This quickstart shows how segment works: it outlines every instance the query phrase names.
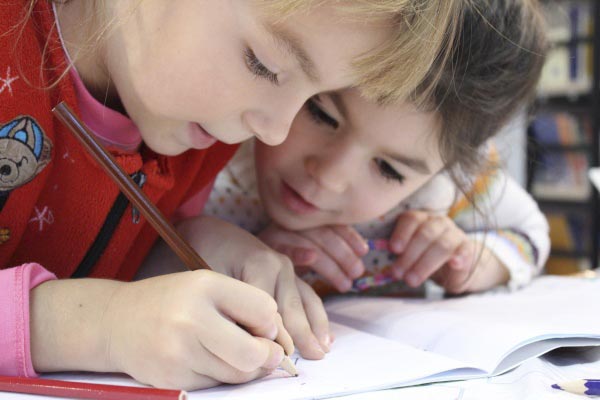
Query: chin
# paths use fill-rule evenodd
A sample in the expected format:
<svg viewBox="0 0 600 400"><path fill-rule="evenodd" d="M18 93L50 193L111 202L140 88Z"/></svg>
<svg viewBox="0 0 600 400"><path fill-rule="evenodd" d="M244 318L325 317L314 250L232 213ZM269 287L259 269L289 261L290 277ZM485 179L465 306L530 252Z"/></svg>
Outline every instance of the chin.
<svg viewBox="0 0 600 400"><path fill-rule="evenodd" d="M287 230L291 231L295 231L311 229L319 227L328 224L325 222L313 222L310 218L305 218L288 215L286 214L285 216L277 215L272 215L271 217L273 221L278 225Z"/></svg>

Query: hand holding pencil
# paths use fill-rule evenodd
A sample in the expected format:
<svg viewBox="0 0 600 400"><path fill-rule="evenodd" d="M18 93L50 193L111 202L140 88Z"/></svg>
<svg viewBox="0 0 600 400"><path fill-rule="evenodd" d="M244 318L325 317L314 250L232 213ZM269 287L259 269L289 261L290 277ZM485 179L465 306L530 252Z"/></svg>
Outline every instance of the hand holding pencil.
<svg viewBox="0 0 600 400"><path fill-rule="evenodd" d="M239 383L248 381L264 375L276 368L285 357L284 351L293 351L292 339L284 328L274 300L264 291L233 278L204 269L197 271L169 275L131 283L85 279L48 282L36 289L36 297L58 300L44 307L55 307L50 316L74 305L76 295L81 315L85 316L87 325L80 330L78 347L91 346L86 352L91 353L97 347L104 350L100 359L88 359L81 361L63 353L71 350L74 342L65 340L58 345L65 351L49 352L35 359L40 372L60 370L66 368L79 370L125 372L141 382L163 387L194 389L213 386L222 382ZM143 195L134 184L129 189L121 188L132 202L173 248L191 270L207 266L192 249L185 259L185 241L178 241L176 232L164 218ZM87 134L87 139L94 139L64 105L57 112L67 124L79 134ZM98 158L106 158L100 164L108 170L107 164L117 164L101 147L95 150L88 148ZM93 309L106 302L102 319ZM58 332L68 331L68 327L63 328L51 326ZM45 347L41 338L36 349ZM73 328L67 335L74 340ZM103 284L111 290L98 289ZM119 183L114 170L111 175ZM47 296L60 292L61 296ZM82 285L90 290L81 290ZM95 343L88 341L93 336ZM91 335L89 329L97 331ZM74 327L69 319L69 327ZM45 335L36 335L36 339Z"/></svg>

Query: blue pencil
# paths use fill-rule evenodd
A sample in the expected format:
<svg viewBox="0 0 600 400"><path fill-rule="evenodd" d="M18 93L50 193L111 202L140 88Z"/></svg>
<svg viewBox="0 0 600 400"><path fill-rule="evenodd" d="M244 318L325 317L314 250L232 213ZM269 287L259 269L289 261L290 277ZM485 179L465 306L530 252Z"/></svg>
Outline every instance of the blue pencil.
<svg viewBox="0 0 600 400"><path fill-rule="evenodd" d="M552 388L566 391L567 392L575 394L580 394L592 396L600 396L600 380L594 379L581 379L576 381L563 382L559 384L553 384Z"/></svg>

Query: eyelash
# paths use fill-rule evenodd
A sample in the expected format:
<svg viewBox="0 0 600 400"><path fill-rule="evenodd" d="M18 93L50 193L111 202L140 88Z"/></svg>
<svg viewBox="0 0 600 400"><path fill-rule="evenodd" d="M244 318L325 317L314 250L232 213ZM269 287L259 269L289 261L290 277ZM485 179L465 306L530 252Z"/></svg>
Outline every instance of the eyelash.
<svg viewBox="0 0 600 400"><path fill-rule="evenodd" d="M339 122L322 110L314 100L310 99L307 102L307 108L310 115L316 123L320 124L324 123L335 129L339 128ZM381 176L388 181L396 181L402 184L406 178L402 174L398 173L389 163L382 159L376 158L374 161Z"/></svg>
<svg viewBox="0 0 600 400"><path fill-rule="evenodd" d="M248 68L255 76L263 78L276 85L280 84L279 83L278 76L267 68L256 56L252 49L247 48L244 55L245 61Z"/></svg>
<svg viewBox="0 0 600 400"><path fill-rule="evenodd" d="M396 181L402 184L406 178L402 174L398 173L389 163L384 160L380 158L376 158L374 161L376 165L379 172L383 178L389 181Z"/></svg>
<svg viewBox="0 0 600 400"><path fill-rule="evenodd" d="M312 118L318 125L323 123L335 129L339 128L339 122L332 117L328 114L320 107L318 105L313 99L309 99L306 104L309 113Z"/></svg>

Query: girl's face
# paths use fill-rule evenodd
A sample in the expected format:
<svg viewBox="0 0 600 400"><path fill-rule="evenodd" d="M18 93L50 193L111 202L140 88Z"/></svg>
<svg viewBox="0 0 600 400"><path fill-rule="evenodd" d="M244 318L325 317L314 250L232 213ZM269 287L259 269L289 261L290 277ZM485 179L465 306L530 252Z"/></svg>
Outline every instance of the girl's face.
<svg viewBox="0 0 600 400"><path fill-rule="evenodd" d="M207 148L217 140L227 143L237 143L254 136L270 145L280 144L288 134L292 120L307 99L316 93L347 87L353 83L352 61L384 41L388 35L388 28L349 20L336 12L334 5L323 5L306 12L300 12L284 19L270 14L255 0L121 0L106 2L109 16L118 21L103 50L105 68L112 84L112 94L119 99L128 114L140 129L144 142L157 153L175 155L192 148Z"/></svg>
<svg viewBox="0 0 600 400"><path fill-rule="evenodd" d="M329 224L350 224L368 221L384 214L423 185L443 167L437 140L439 125L434 113L421 112L411 105L381 107L364 99L353 89L330 95L321 95L308 101L294 120L289 137L283 144L274 147L256 143L256 159L258 186L262 201L270 217L281 226L291 230L306 229Z"/></svg>

